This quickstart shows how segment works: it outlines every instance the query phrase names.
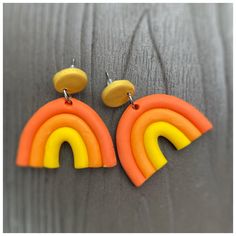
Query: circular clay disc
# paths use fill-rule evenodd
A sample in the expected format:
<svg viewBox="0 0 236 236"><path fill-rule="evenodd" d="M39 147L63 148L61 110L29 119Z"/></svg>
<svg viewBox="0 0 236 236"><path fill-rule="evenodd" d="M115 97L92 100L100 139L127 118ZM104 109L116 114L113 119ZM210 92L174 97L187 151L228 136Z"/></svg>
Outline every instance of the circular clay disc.
<svg viewBox="0 0 236 236"><path fill-rule="evenodd" d="M61 93L63 93L63 90L66 89L68 90L66 91L70 94L76 93L82 91L86 86L88 81L86 73L80 69L76 68L66 68L68 69L64 69L56 73L53 78L53 83L56 90L57 91Z"/></svg>
<svg viewBox="0 0 236 236"><path fill-rule="evenodd" d="M130 93L132 97L133 96L135 92L135 88L133 84L130 81L126 80L116 80L118 81L114 81L111 83L103 90L102 95L102 99L105 104L106 105L110 107L118 107L124 104L129 100L128 93Z"/></svg>

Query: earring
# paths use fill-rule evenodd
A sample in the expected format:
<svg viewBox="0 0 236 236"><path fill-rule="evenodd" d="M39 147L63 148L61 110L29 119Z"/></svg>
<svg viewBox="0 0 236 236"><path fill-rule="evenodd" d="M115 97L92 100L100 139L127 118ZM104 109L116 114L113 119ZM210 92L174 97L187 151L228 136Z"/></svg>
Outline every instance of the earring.
<svg viewBox="0 0 236 236"><path fill-rule="evenodd" d="M74 158L74 167L77 169L91 167L112 167L116 165L116 158L111 137L107 128L102 120L96 112L90 107L84 103L70 96L73 94L82 91L86 86L88 81L86 73L80 69L75 68L75 60L74 58L71 67L62 70L56 73L53 78L53 83L56 90L60 93L64 94L64 98L56 99L41 107L29 120L23 130L20 138L16 162L17 166L28 167L36 167L57 168L60 166L59 161L59 153L62 142L68 142L71 146Z"/></svg>
<svg viewBox="0 0 236 236"><path fill-rule="evenodd" d="M102 99L105 104L110 107L118 107L129 101L130 104L121 116L116 133L116 141L119 158L122 165L129 178L137 187L142 185L148 178L165 165L167 161L160 149L156 139L160 136L165 137L179 150L187 146L196 139L213 127L209 120L203 114L190 104L174 96L162 94L155 94L146 96L139 99L134 102L133 97L135 90L134 85L130 82L126 80L119 80L112 82L109 76L106 72L107 82L107 86L102 93Z"/></svg>

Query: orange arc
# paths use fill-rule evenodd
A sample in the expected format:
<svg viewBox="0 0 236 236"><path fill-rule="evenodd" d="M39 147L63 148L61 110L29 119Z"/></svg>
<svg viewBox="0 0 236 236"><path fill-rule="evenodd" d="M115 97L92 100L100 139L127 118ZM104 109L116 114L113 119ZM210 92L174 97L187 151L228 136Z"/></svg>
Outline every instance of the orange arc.
<svg viewBox="0 0 236 236"><path fill-rule="evenodd" d="M181 131L192 141L198 138L201 134L199 130L188 120L183 116L175 112L168 109L151 109L151 110L144 112L136 121L133 126L131 133L131 141L132 151L136 162L139 168L145 177L149 178L156 170L150 161L145 150L143 139L146 128L151 124L158 121L164 121L169 123L173 125Z"/></svg>
<svg viewBox="0 0 236 236"><path fill-rule="evenodd" d="M162 94L155 94L143 97L135 101L136 105L140 108L134 110L131 105L126 109L121 118L118 125L116 135L117 151L118 149L119 158L124 169L131 180L136 186L142 185L146 180L145 176L141 172L136 163L131 149L131 142L130 137L132 128L134 123L139 116L146 111L156 108L164 108L172 110L182 115L196 126L201 133L205 133L212 128L212 124L209 121L203 114L190 104L174 96Z"/></svg>
<svg viewBox="0 0 236 236"><path fill-rule="evenodd" d="M77 116L71 114L67 114L63 113L63 114L56 115L44 122L38 130L34 138L31 149L30 160L29 165L32 167L43 167L45 150L45 146L48 139L51 133L57 129L63 127L67 127L74 128L81 136L86 146L88 154L89 162L89 167L101 167L102 163L101 154L98 142L95 136L87 124L81 119Z"/></svg>
<svg viewBox="0 0 236 236"><path fill-rule="evenodd" d="M54 116L62 113L66 113L73 114L79 117L86 122L95 135L97 140L98 140L101 152L103 167L112 167L116 165L116 158L112 141L111 137L107 128L102 120L99 116L94 110L84 103L72 98L72 104L67 104L64 98L60 98L50 102L43 106L37 111L35 113L28 122L22 132L19 143L18 151L17 155L16 164L20 166L28 166L29 164L30 153L33 140L36 133L40 126L47 120Z"/></svg>

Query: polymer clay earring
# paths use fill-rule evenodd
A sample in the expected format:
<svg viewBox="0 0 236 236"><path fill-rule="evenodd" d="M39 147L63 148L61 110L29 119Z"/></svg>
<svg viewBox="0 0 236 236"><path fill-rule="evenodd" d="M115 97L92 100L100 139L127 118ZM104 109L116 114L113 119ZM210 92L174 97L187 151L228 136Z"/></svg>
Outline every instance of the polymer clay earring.
<svg viewBox="0 0 236 236"><path fill-rule="evenodd" d="M64 94L64 98L55 99L40 108L30 119L24 128L20 137L18 151L16 161L16 165L23 167L34 167L39 168L43 167L50 168L57 168L60 166L59 161L59 153L62 143L68 142L72 148L74 159L74 167L77 169L91 167L112 167L116 165L116 159L112 141L108 130L104 123L97 113L90 107L84 103L70 96L73 94L82 91L86 86L88 81L86 73L80 69L76 68L74 58L71 67L62 70L55 74L53 78L53 83L56 90L60 93Z"/></svg>
<svg viewBox="0 0 236 236"><path fill-rule="evenodd" d="M142 185L148 178L165 165L167 161L160 149L157 140L159 136L165 137L179 150L187 146L213 127L209 120L203 114L190 104L174 96L162 94L155 94L146 96L139 99L134 102L133 97L135 93L135 87L129 80L118 80L113 82L106 72L107 82L107 86L102 93L102 99L105 104L110 107L118 107L129 101L130 104L121 116L116 133L116 141L119 158L122 165L129 178L137 187Z"/></svg>

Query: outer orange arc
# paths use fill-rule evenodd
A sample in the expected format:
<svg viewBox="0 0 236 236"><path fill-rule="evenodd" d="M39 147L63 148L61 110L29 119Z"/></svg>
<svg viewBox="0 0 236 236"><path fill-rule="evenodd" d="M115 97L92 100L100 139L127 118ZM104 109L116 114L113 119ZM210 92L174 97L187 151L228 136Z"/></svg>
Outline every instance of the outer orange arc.
<svg viewBox="0 0 236 236"><path fill-rule="evenodd" d="M201 133L191 122L181 115L175 112L168 109L151 109L151 110L144 112L136 121L133 126L131 133L131 141L132 151L136 162L139 168L142 172L146 178L150 177L156 170L150 161L145 150L143 139L146 128L151 124L158 121L164 121L169 123L173 125L181 131L192 141L201 136Z"/></svg>
<svg viewBox="0 0 236 236"><path fill-rule="evenodd" d="M77 116L70 114L60 114L55 116L54 116L46 121L38 130L34 138L32 145L30 157L30 161L29 165L33 167L43 167L45 147L47 141L51 133L55 130L62 127L67 127L74 128L81 136L86 146L88 154L89 162L89 167L102 167L102 161L101 154L98 142L95 136L87 124L81 119Z"/></svg>
<svg viewBox="0 0 236 236"><path fill-rule="evenodd" d="M29 161L32 143L35 135L40 126L47 120L54 116L62 113L66 113L73 114L79 117L87 123L87 124L94 133L99 143L102 158L103 162L103 167L112 167L116 165L116 158L112 141L111 137L107 128L102 120L96 112L84 103L72 98L72 105L65 103L64 98L60 98L55 100L48 103L40 108L31 118L26 125L21 135L18 150L16 164L20 166L29 166Z"/></svg>
<svg viewBox="0 0 236 236"><path fill-rule="evenodd" d="M123 114L120 120L117 128L116 137L117 148L119 156L120 161L127 174L133 183L137 186L142 185L147 179L142 173L138 167L135 161L131 148L131 142L130 138L131 132L132 127L138 117L143 113L151 109L158 108L162 108L169 109L178 113L183 116L191 122L198 128L201 133L204 133L211 129L212 129L212 125L208 119L199 111L195 107L188 103L174 96L167 95L163 94L155 94L143 97L134 102L140 107L137 110L132 108L132 106L128 106L128 107Z"/></svg>

